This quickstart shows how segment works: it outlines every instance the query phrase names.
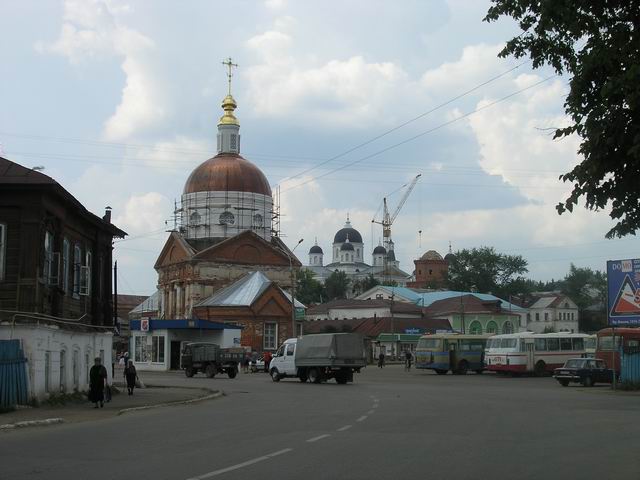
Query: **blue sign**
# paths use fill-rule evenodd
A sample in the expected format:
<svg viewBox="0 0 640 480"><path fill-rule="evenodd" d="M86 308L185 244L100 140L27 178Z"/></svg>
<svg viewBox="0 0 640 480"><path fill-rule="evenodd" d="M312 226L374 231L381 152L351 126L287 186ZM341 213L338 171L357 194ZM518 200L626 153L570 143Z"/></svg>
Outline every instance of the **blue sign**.
<svg viewBox="0 0 640 480"><path fill-rule="evenodd" d="M608 319L609 325L616 326L640 326L640 259L628 259L626 260L607 261L607 268L608 306Z"/></svg>
<svg viewBox="0 0 640 480"><path fill-rule="evenodd" d="M406 328L404 332L406 334L421 334L423 333L423 329L419 328Z"/></svg>

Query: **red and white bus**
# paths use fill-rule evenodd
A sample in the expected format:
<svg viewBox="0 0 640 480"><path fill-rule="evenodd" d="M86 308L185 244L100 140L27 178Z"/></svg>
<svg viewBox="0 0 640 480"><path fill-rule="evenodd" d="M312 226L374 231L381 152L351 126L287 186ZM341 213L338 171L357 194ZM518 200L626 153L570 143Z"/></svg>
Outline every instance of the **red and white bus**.
<svg viewBox="0 0 640 480"><path fill-rule="evenodd" d="M567 332L539 334L531 332L522 332L520 333L496 335L488 339L485 351L485 359L486 369L490 371L518 374L523 373L534 373L538 375L542 375L564 365L565 361L572 358L585 356L586 350L585 340L590 336L584 334Z"/></svg>
<svg viewBox="0 0 640 480"><path fill-rule="evenodd" d="M600 330L597 334L597 345L595 355L596 358L604 360L608 368L612 368L618 373L620 373L620 348L623 346L631 349L640 348L640 328L628 328L630 327L620 328L616 327L615 329L607 328ZM614 344L614 333L615 335L615 347Z"/></svg>

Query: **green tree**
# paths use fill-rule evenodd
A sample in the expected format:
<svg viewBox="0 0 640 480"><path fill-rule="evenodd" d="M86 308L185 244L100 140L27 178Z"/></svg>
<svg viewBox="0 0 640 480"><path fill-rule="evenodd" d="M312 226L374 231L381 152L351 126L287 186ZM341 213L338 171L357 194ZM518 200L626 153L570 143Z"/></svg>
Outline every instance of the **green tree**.
<svg viewBox="0 0 640 480"><path fill-rule="evenodd" d="M346 298L350 283L350 281L345 272L337 271L332 273L325 281L325 285L327 300L340 299Z"/></svg>
<svg viewBox="0 0 640 480"><path fill-rule="evenodd" d="M493 0L484 21L492 22L504 16L515 18L523 32L508 42L498 56L531 57L534 68L549 64L558 74L566 74L570 79L570 91L564 103L565 111L572 121L569 126L556 129L554 139L577 134L581 141L578 152L582 158L582 162L559 178L573 184L572 192L565 201L557 205L558 214L572 211L580 199L584 198L586 209L597 210L610 206L610 217L617 221L606 237L619 237L636 232L640 227L640 185L637 180L640 173L640 91L638 84L640 73L640 0L575 1L563 0Z"/></svg>
<svg viewBox="0 0 640 480"><path fill-rule="evenodd" d="M508 255L497 253L493 247L479 247L481 248L464 249L456 252L449 265L447 283L450 289L462 291L477 291L481 293L491 293L502 298L508 299L509 295L517 295L527 292L526 280L521 276L528 271L527 262L521 255Z"/></svg>
<svg viewBox="0 0 640 480"><path fill-rule="evenodd" d="M604 272L599 271L588 268L580 268L571 264L569 273L565 277L561 284L560 290L575 302L579 309L580 326L580 330L585 331L595 331L605 327L607 322L606 317L607 280Z"/></svg>
<svg viewBox="0 0 640 480"><path fill-rule="evenodd" d="M324 287L321 283L314 278L313 272L303 269L297 273L296 290L296 298L301 302L306 305L321 303L326 299L326 295Z"/></svg>

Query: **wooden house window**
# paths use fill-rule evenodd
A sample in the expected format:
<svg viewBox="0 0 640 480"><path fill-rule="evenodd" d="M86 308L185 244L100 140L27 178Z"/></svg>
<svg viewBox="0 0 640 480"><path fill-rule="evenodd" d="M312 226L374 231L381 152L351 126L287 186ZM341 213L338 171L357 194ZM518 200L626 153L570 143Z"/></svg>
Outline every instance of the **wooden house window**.
<svg viewBox="0 0 640 480"><path fill-rule="evenodd" d="M66 293L69 287L69 277L71 257L70 256L70 242L67 237L63 239L62 264L62 290Z"/></svg>
<svg viewBox="0 0 640 480"><path fill-rule="evenodd" d="M81 248L79 244L75 244L74 247L73 270L73 296L78 297L80 293L82 258Z"/></svg>

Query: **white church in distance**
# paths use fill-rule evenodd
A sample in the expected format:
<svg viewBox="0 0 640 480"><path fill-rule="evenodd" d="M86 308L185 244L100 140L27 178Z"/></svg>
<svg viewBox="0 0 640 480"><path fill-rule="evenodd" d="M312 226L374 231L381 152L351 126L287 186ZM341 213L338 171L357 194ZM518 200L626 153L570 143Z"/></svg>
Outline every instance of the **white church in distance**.
<svg viewBox="0 0 640 480"><path fill-rule="evenodd" d="M352 288L357 281L365 280L370 274L381 283L395 282L398 286L404 286L411 279L411 275L401 270L393 249L394 245L392 240L388 251L381 245L375 247L372 253L372 264L365 263L364 258L365 254L362 236L359 231L352 227L348 215L344 227L337 231L333 239L331 255L332 259L330 263L324 265L324 252L317 242L309 249L309 264L301 268L312 272L315 279L323 283L333 272L344 272L350 280Z"/></svg>

